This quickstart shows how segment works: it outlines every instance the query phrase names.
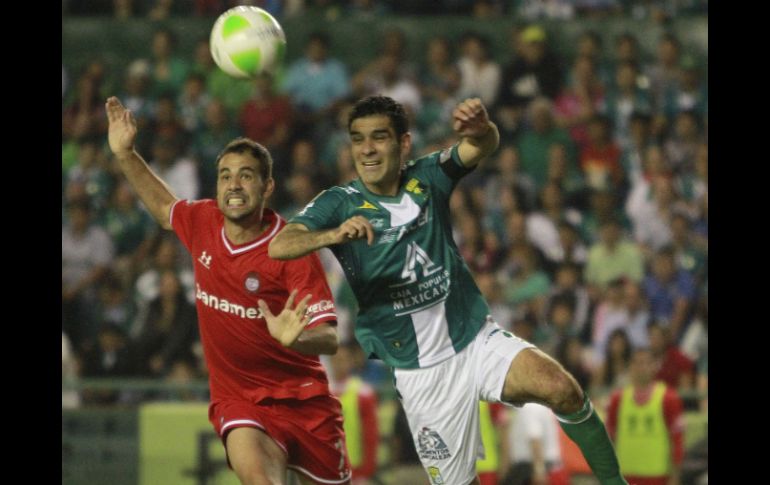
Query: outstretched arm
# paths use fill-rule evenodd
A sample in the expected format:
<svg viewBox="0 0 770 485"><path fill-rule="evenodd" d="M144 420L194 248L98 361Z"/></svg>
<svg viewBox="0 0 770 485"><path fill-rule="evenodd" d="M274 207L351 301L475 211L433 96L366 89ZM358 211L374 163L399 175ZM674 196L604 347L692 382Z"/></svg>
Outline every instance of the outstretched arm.
<svg viewBox="0 0 770 485"><path fill-rule="evenodd" d="M500 138L497 126L490 120L485 107L479 98L470 98L460 103L453 112L453 129L462 138L458 146L458 155L464 166L470 168L476 166L480 161L494 152L498 147Z"/></svg>
<svg viewBox="0 0 770 485"><path fill-rule="evenodd" d="M353 216L337 228L319 231L310 231L305 225L298 223L287 224L271 241L268 248L268 253L271 258L283 260L297 258L321 248L365 237L370 245L374 242L374 231L369 220L362 216Z"/></svg>
<svg viewBox="0 0 770 485"><path fill-rule="evenodd" d="M110 97L106 103L106 110L109 124L108 139L110 147L115 156L122 171L131 185L154 218L164 229L171 230L169 215L171 208L177 199L167 184L151 171L144 159L134 150L134 143L137 132L136 121L130 111L124 107L116 97Z"/></svg>

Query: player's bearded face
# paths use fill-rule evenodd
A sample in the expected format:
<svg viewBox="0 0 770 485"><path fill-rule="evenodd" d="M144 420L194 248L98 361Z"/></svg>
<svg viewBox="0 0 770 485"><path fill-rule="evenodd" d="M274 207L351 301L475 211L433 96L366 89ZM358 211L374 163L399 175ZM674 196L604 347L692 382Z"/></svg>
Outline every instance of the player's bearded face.
<svg viewBox="0 0 770 485"><path fill-rule="evenodd" d="M386 195L394 195L393 191L397 190L402 164L402 155L407 149L410 140L408 134L402 136L400 141L397 136L388 117L384 115L372 115L354 120L350 128L352 154L357 172L362 182L371 190L376 193Z"/></svg>
<svg viewBox="0 0 770 485"><path fill-rule="evenodd" d="M272 179L264 182L258 172L258 161L249 154L231 153L221 158L218 168L217 191L217 202L220 209L226 218L232 221L242 221L261 213L264 202L272 191Z"/></svg>

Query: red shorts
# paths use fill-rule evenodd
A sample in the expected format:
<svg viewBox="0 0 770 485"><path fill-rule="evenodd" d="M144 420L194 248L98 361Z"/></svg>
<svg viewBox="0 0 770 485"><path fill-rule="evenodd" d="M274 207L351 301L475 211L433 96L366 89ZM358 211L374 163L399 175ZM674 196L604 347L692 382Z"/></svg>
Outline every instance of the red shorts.
<svg viewBox="0 0 770 485"><path fill-rule="evenodd" d="M350 465L347 457L340 402L332 396L319 396L304 400L265 400L257 404L245 401L230 400L213 403L209 409L209 418L224 445L226 436L230 430L240 427L251 427L260 429L270 436L287 455L288 468L298 471L317 482L327 484L338 484L346 482L351 476Z"/></svg>

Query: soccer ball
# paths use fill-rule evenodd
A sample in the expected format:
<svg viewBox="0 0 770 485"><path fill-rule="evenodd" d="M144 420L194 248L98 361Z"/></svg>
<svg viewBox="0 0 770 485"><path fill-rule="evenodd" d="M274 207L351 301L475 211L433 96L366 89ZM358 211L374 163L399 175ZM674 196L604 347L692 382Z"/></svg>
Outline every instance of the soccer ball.
<svg viewBox="0 0 770 485"><path fill-rule="evenodd" d="M286 44L286 39L282 28L275 18L263 9L252 6L237 6L221 14L213 26L210 37L210 51L215 62L226 73L237 78L253 78L264 72L274 73L283 61Z"/></svg>

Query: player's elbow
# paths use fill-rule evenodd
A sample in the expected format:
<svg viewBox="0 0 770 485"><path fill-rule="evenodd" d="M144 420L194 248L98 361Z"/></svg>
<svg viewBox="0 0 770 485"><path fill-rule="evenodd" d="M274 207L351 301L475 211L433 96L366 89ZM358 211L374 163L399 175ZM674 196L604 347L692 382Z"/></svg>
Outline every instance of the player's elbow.
<svg viewBox="0 0 770 485"><path fill-rule="evenodd" d="M339 346L339 340L335 325L329 324L327 325L323 325L319 328L321 333L319 336L319 354L330 355L336 354Z"/></svg>

